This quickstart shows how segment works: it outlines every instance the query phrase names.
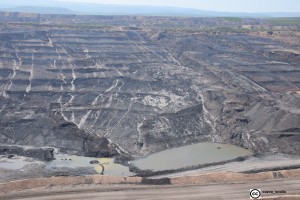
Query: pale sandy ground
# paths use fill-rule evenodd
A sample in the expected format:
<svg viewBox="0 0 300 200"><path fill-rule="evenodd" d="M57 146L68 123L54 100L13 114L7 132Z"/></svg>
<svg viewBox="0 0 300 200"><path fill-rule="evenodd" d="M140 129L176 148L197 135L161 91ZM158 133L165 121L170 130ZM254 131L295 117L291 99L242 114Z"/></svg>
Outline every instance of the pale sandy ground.
<svg viewBox="0 0 300 200"><path fill-rule="evenodd" d="M250 199L249 191L254 188L263 190L280 191L285 190L286 194L282 195L262 194L263 199L300 199L300 169L294 170L286 170L265 172L252 174L232 173L217 172L217 173L204 174L197 176L191 176L171 178L169 182L173 185L155 186L141 185L142 178L138 177L115 177L95 175L96 176L66 177L59 177L32 179L8 182L0 184L0 200L12 199L41 200L84 199L94 200L98 199L105 200L116 200L143 199L147 200L166 199L216 199Z"/></svg>
<svg viewBox="0 0 300 200"><path fill-rule="evenodd" d="M282 168L287 167L298 166L300 169L300 157L284 155L279 154L277 155L267 156L259 158L255 157L253 157L249 158L242 162L231 162L226 164L213 166L199 169L180 172L168 174L153 176L149 177L152 178L174 177L189 176L197 176L203 174L219 172L242 172L254 170L259 170L257 171L268 169L265 171L271 170L275 168Z"/></svg>

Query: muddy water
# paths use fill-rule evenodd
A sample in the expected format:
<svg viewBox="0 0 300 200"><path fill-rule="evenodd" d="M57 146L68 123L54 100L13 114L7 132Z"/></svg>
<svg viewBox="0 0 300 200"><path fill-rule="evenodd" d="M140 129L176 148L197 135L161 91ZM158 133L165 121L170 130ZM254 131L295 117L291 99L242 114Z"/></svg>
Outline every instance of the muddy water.
<svg viewBox="0 0 300 200"><path fill-rule="evenodd" d="M131 162L135 166L143 170L149 170L158 171L176 169L203 164L219 162L228 160L233 159L238 157L252 155L250 151L233 145L212 143L200 143L172 149L153 154L141 159Z"/></svg>
<svg viewBox="0 0 300 200"><path fill-rule="evenodd" d="M25 166L30 164L31 163L29 158L18 156L14 156L13 158L9 159L5 156L0 156L0 172L2 168L3 169L14 170L19 170L23 168Z"/></svg>
<svg viewBox="0 0 300 200"><path fill-rule="evenodd" d="M125 166L118 164L113 163L114 159L110 158L96 158L79 156L62 154L59 154L55 155L56 160L51 161L46 168L49 170L53 170L61 168L70 168L74 169L83 167L86 168L93 168L96 172L100 174L102 171L102 167L103 165L104 169L103 175L119 176L130 176L134 175L133 173L129 172L129 168ZM98 164L90 164L90 161L94 161L96 160L100 163Z"/></svg>

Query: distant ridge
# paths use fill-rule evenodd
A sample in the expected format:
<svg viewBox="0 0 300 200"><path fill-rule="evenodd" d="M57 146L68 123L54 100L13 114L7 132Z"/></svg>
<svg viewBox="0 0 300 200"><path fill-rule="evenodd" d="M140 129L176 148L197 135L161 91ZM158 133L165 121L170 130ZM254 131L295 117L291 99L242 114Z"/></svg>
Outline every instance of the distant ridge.
<svg viewBox="0 0 300 200"><path fill-rule="evenodd" d="M10 12L17 12L30 13L47 14L80 14L66 8L54 7L44 7L26 6L20 6L18 7L8 8L4 8L0 9L1 11Z"/></svg>
<svg viewBox="0 0 300 200"><path fill-rule="evenodd" d="M79 3L69 3L63 2L56 5L44 7L45 6L30 6L4 7L0 5L0 11L11 12L24 12L28 13L49 14L66 14L89 15L128 15L151 16L170 16L193 17L245 17L256 18L289 17L300 17L300 13L291 13L287 12L279 13L247 13L225 12L212 11L195 9L187 8L167 7L149 6L142 6L120 5L99 4L95 4L87 3L89 4Z"/></svg>

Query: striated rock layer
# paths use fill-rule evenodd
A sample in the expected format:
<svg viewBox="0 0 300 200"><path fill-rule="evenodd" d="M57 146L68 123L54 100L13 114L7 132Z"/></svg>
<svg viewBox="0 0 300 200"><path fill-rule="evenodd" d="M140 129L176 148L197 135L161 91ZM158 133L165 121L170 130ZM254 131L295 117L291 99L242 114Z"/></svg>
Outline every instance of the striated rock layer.
<svg viewBox="0 0 300 200"><path fill-rule="evenodd" d="M265 34L261 31L216 31L202 30L202 26L195 26L193 30L180 29L160 30L142 25L138 28L129 28L122 26L80 26L13 23L11 14L0 30L0 125L0 144L40 147L52 147L66 153L90 156L113 156L119 154L144 155L173 147L199 142L222 142L236 144L260 153L300 153L300 81L300 62L299 47L289 41L297 40L298 30L288 40L279 33ZM5 15L1 14L1 21L5 21ZM51 21L58 21L59 15ZM223 21L218 19L218 26ZM200 21L209 19L196 19Z"/></svg>

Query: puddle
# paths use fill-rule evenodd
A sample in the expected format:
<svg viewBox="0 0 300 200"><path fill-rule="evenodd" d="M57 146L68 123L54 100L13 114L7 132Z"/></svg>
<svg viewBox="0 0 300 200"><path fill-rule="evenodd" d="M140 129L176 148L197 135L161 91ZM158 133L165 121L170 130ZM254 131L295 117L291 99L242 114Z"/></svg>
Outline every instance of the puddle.
<svg viewBox="0 0 300 200"><path fill-rule="evenodd" d="M246 149L238 147L233 145L213 143L198 143L200 144L195 144L163 151L148 156L144 158L133 161L130 163L143 170L147 170L158 171L176 169L203 164L219 162L228 160L233 159L239 157L252 155L252 152Z"/></svg>
<svg viewBox="0 0 300 200"><path fill-rule="evenodd" d="M132 176L136 174L129 172L129 168L125 166L118 164L114 163L114 159L112 158L99 158L87 157L71 155L61 154L56 154L55 156L56 160L51 161L46 167L46 169L50 170L54 170L60 168L70 168L74 169L82 167L90 167L95 169L97 173L101 173L104 166L104 170L103 174L105 175L118 176ZM100 163L98 164L90 164L91 161L95 161L96 160Z"/></svg>
<svg viewBox="0 0 300 200"><path fill-rule="evenodd" d="M0 169L16 170L20 170L21 169L27 165L31 164L31 163L28 158L23 157L19 156L16 156L12 158L7 158L7 156L1 156L0 159Z"/></svg>

